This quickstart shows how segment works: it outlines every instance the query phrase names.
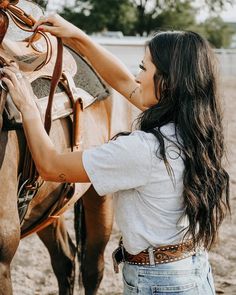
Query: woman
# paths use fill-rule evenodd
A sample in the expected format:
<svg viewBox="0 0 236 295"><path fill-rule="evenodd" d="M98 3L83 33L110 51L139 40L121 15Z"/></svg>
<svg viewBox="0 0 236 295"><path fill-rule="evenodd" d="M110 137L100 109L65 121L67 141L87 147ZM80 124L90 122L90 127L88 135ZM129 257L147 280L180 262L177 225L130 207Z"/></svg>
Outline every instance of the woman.
<svg viewBox="0 0 236 295"><path fill-rule="evenodd" d="M32 98L33 94L30 86L16 67L6 67L3 71L6 76L2 78L22 115L24 128L28 143L39 172L45 180L63 182L91 182L99 195L115 193L114 200L117 222L121 230L123 241L121 246L114 254L115 264L123 261L124 294L195 294L208 295L215 294L213 281L206 251L210 248L216 239L219 227L229 206L228 176L221 163L224 150L222 119L217 94L217 84L215 74L214 56L207 42L197 34L192 32L166 32L156 34L148 43L143 61L140 65L141 71L135 79L123 65L110 53L95 43L83 32L57 15L43 18L36 24L35 29L42 30L63 38L64 42L87 58L104 80L142 111L139 120L139 129L126 136L122 136L104 145L81 152L59 154L45 132L38 111Z"/></svg>

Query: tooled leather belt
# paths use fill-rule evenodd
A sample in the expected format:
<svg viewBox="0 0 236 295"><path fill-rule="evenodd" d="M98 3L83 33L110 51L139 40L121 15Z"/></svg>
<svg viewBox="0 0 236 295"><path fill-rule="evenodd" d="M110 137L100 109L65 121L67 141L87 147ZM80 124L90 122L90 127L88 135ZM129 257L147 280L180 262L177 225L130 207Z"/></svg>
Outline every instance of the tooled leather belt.
<svg viewBox="0 0 236 295"><path fill-rule="evenodd" d="M118 248L112 253L114 268L115 272L119 272L118 265L122 262L126 262L133 265L153 265L174 262L191 256L195 254L196 252L194 245L192 240L188 240L183 243L163 246L155 248L151 247L135 255L128 253L121 242Z"/></svg>

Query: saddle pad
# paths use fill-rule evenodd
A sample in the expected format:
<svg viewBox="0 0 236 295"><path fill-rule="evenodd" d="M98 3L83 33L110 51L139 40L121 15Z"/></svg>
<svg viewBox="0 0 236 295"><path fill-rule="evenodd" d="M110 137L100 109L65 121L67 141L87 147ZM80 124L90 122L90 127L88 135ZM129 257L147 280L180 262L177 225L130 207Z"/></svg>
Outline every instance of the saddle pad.
<svg viewBox="0 0 236 295"><path fill-rule="evenodd" d="M73 112L70 99L68 97L65 92L55 93L52 109L52 120L54 121L61 118L64 118L72 114ZM7 101L5 109L7 119L11 123L6 124L5 129L13 129L15 124L18 128L22 123L22 118L20 113L16 107L10 95L8 93L7 97ZM94 102L96 101L96 98L91 95L86 91L82 89L77 87L75 90L76 98L80 100L84 109L90 106ZM48 96L39 99L35 96L35 101L41 115L43 121L44 120L47 106L48 102ZM10 128L6 127L11 125L13 126Z"/></svg>
<svg viewBox="0 0 236 295"><path fill-rule="evenodd" d="M52 119L53 121L58 119L67 117L68 116L73 113L73 108L72 110L71 102L67 95L66 96L65 92L60 92L62 93L56 93L54 96L54 100L52 108ZM84 109L88 107L94 102L96 101L96 98L91 95L86 91L80 88L76 88L76 94L77 94L76 98L80 100L83 108ZM45 98L37 99L37 97L35 101L43 119L44 119L46 111L48 101L48 97L43 97Z"/></svg>

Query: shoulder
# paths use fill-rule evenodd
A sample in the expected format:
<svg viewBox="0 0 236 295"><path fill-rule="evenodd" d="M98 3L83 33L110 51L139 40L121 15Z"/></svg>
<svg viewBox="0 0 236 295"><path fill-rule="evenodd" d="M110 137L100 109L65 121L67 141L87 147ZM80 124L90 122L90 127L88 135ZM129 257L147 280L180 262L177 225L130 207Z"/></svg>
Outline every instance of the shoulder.
<svg viewBox="0 0 236 295"><path fill-rule="evenodd" d="M112 150L112 148L121 150L126 153L131 154L133 154L131 156L147 157L146 156L151 153L150 145L150 141L152 141L154 137L150 134L145 133L144 131L136 130L126 136L120 136L115 140L113 140L109 141L108 145Z"/></svg>
<svg viewBox="0 0 236 295"><path fill-rule="evenodd" d="M169 123L165 125L164 125L161 127L160 128L161 133L168 139L172 140L176 138L178 135L178 130L175 124L173 123Z"/></svg>
<svg viewBox="0 0 236 295"><path fill-rule="evenodd" d="M148 133L140 130L136 130L129 135L134 138L137 142L144 143L148 146L151 151L155 150L155 154L158 149L159 145L159 141L155 135L153 133L149 132ZM160 131L163 136L164 141L167 143L168 141L172 142L176 142L179 140L180 140L176 126L174 123L169 123L165 125L161 127L160 126Z"/></svg>

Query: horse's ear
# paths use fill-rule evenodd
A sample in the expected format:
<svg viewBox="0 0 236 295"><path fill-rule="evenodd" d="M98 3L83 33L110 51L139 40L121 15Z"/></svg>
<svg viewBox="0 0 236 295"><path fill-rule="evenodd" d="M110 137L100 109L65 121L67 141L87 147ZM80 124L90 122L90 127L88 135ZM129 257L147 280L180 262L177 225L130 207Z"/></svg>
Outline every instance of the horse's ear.
<svg viewBox="0 0 236 295"><path fill-rule="evenodd" d="M0 43L1 45L4 38L8 28L9 24L9 19L7 15L4 11L0 10Z"/></svg>

